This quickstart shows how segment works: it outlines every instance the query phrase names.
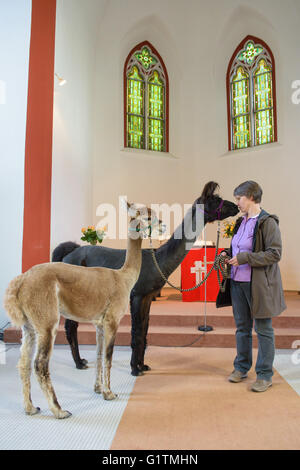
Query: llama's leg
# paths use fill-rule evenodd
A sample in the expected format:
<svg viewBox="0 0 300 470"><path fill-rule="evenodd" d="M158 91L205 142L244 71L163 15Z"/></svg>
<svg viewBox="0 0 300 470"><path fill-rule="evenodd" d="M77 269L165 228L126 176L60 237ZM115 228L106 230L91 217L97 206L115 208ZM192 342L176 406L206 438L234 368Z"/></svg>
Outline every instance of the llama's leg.
<svg viewBox="0 0 300 470"><path fill-rule="evenodd" d="M49 361L52 350L55 337L56 333L56 326L54 327L50 327L44 332L38 334L37 348L37 352L35 358L35 371L40 385L48 401L49 407L55 417L60 419L69 417L71 414L70 412L62 410L57 400L56 395L51 382L49 370Z"/></svg>
<svg viewBox="0 0 300 470"><path fill-rule="evenodd" d="M104 324L104 329L103 343L104 361L103 376L102 393L105 400L112 400L118 396L112 392L110 388L110 376L112 360L113 351L117 329L118 325L112 321L108 324Z"/></svg>
<svg viewBox="0 0 300 470"><path fill-rule="evenodd" d="M24 407L26 414L31 415L38 413L40 409L33 406L31 398L31 385L30 380L33 351L35 344L35 333L33 328L28 323L22 327L22 338L21 355L20 359L18 363L19 372L21 377L23 388Z"/></svg>
<svg viewBox="0 0 300 470"><path fill-rule="evenodd" d="M140 367L142 371L147 371L151 370L150 366L144 364L144 358L147 345L147 336L149 324L149 319L150 309L153 297L152 296L148 296L145 300L145 302L143 310L143 348L140 353L141 355L139 359L139 367Z"/></svg>
<svg viewBox="0 0 300 470"><path fill-rule="evenodd" d="M94 388L95 393L102 393L102 386L103 380L102 376L103 370L102 371L103 353L103 343L104 339L103 334L103 327L101 326L96 326L96 334L97 348L96 369L96 380Z"/></svg>
<svg viewBox="0 0 300 470"><path fill-rule="evenodd" d="M85 369L89 367L87 365L88 361L84 359L80 358L78 343L78 336L77 334L78 322L66 319L65 324L65 328L66 336L70 346L72 355L73 358L77 369Z"/></svg>
<svg viewBox="0 0 300 470"><path fill-rule="evenodd" d="M139 359L142 355L144 345L143 336L143 313L142 308L143 304L141 296L131 295L130 298L131 322L132 323L131 334L131 349L132 347L131 363L130 361L132 371L131 372L132 375L135 376L143 375L143 372L140 367L139 363Z"/></svg>

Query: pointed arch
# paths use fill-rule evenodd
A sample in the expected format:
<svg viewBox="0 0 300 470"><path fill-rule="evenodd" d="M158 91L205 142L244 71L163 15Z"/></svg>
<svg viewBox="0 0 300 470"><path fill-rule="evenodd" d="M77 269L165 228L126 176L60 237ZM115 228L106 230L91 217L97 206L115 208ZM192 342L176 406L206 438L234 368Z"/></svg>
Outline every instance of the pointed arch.
<svg viewBox="0 0 300 470"><path fill-rule="evenodd" d="M262 40L254 36L247 35L236 48L228 64L226 79L227 99L228 139L228 149L231 150L264 144L277 141L277 118L276 95L275 64L273 53L267 44ZM234 80L238 70L243 72L244 76L240 75L239 80Z"/></svg>
<svg viewBox="0 0 300 470"><path fill-rule="evenodd" d="M169 152L169 82L167 70L163 60L158 52L151 43L147 41L143 41L137 45L131 50L126 59L124 65L123 79L124 95L124 147L131 147L165 152ZM137 75L132 76L133 72Z"/></svg>

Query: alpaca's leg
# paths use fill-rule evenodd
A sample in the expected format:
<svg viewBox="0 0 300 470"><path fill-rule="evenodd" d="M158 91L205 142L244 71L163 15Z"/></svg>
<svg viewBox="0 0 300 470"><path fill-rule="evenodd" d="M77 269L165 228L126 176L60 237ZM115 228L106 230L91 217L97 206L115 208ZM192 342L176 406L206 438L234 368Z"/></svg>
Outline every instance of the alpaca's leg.
<svg viewBox="0 0 300 470"><path fill-rule="evenodd" d="M73 321L68 319L66 319L65 324L65 328L66 336L70 346L72 355L73 358L77 369L85 369L89 367L87 365L88 361L84 359L80 358L78 343L78 336L77 334L78 322Z"/></svg>
<svg viewBox="0 0 300 470"><path fill-rule="evenodd" d="M102 393L102 386L103 380L102 376L103 370L102 371L103 353L103 343L104 339L103 334L103 327L101 326L96 326L96 334L97 348L96 369L96 380L94 388L95 393Z"/></svg>
<svg viewBox="0 0 300 470"><path fill-rule="evenodd" d="M144 343L143 338L143 323L142 318L143 314L142 307L143 304L141 296L131 295L130 299L131 321L132 326L131 331L131 349L132 347L131 363L130 361L132 371L131 372L132 375L135 376L143 375L143 372L140 367L139 363L139 359L143 350Z"/></svg>
<svg viewBox="0 0 300 470"><path fill-rule="evenodd" d="M50 326L45 332L38 334L37 348L37 352L35 358L35 371L40 385L48 401L49 407L55 417L60 419L69 417L71 414L70 412L62 410L57 400L56 395L51 382L49 370L49 363L50 357L52 350L57 328L55 324L54 328Z"/></svg>
<svg viewBox="0 0 300 470"><path fill-rule="evenodd" d="M113 351L117 329L118 325L111 321L110 323L104 325L103 347L104 357L103 380L102 389L102 393L105 400L112 400L118 396L112 392L110 388L110 376L112 360Z"/></svg>
<svg viewBox="0 0 300 470"><path fill-rule="evenodd" d="M22 328L22 337L21 356L18 365L23 387L24 407L26 414L31 415L38 413L40 409L33 406L31 398L31 385L30 381L31 371L31 367L34 345L35 347L35 333L33 328L29 324L25 324Z"/></svg>

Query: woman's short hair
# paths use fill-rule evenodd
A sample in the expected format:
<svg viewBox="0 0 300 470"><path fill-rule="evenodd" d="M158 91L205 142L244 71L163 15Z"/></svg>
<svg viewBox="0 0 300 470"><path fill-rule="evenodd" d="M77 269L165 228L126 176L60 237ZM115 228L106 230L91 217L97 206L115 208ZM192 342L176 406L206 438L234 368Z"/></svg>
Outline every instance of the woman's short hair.
<svg viewBox="0 0 300 470"><path fill-rule="evenodd" d="M237 196L245 196L249 199L253 198L253 201L257 203L261 202L261 200L263 192L261 188L258 183L255 182L250 180L242 183L234 189L233 195L236 197Z"/></svg>

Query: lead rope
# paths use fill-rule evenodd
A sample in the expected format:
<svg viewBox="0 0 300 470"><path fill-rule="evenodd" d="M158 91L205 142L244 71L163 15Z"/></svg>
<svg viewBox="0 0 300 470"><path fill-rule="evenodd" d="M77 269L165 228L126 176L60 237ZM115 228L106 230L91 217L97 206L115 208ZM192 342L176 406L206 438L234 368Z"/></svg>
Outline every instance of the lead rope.
<svg viewBox="0 0 300 470"><path fill-rule="evenodd" d="M216 246L215 257L214 262L211 268L202 281L201 281L195 286L191 288L186 289L182 289L172 284L167 278L161 270L157 261L152 243L151 230L149 231L150 247L153 261L163 280L171 287L181 292L189 292L194 290L198 288L205 283L213 270L217 270L217 277L220 290L224 293L226 286L226 282L230 275L230 265L225 264L225 259L231 257L225 256L225 257L218 253L220 230L220 221L218 221L217 239ZM224 283L222 287L222 281L220 278L220 271L222 274Z"/></svg>

